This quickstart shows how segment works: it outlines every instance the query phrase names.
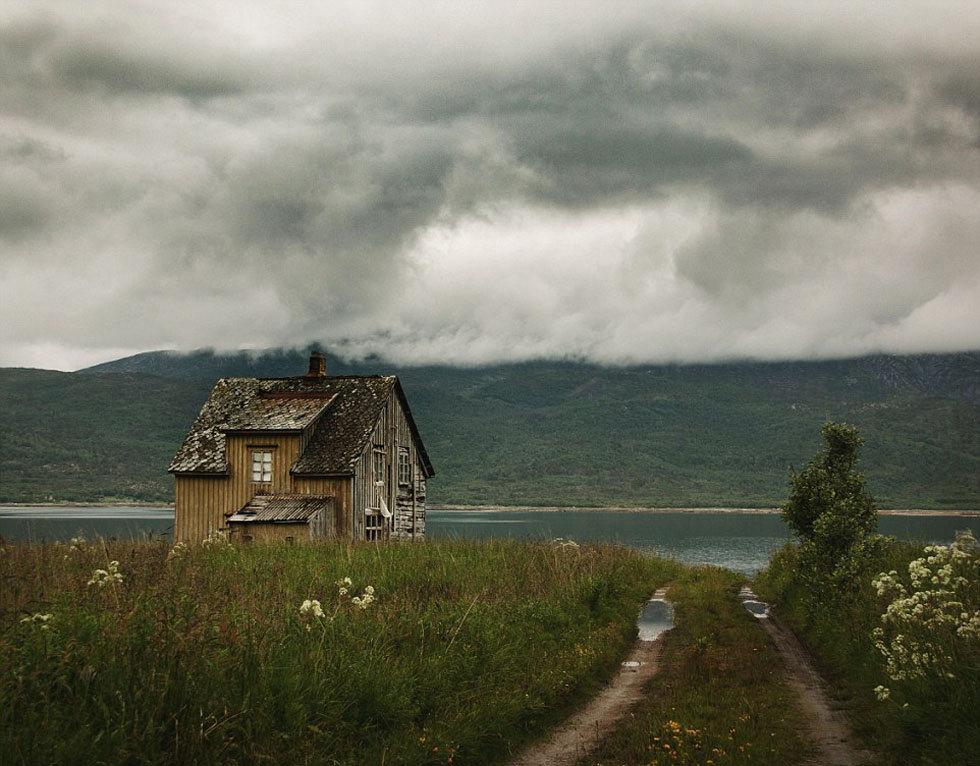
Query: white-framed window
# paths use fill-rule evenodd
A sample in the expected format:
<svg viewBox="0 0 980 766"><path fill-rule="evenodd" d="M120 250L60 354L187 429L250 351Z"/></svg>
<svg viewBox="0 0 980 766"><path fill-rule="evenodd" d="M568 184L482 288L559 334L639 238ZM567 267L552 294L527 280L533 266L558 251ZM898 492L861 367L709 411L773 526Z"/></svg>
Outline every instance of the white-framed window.
<svg viewBox="0 0 980 766"><path fill-rule="evenodd" d="M371 506L372 509L380 509L382 499L385 494L385 454L384 450L378 449L373 450Z"/></svg>
<svg viewBox="0 0 980 766"><path fill-rule="evenodd" d="M412 477L412 466L409 449L406 447L398 447L398 484L401 486L407 486L411 485Z"/></svg>
<svg viewBox="0 0 980 766"><path fill-rule="evenodd" d="M253 483L272 483L273 461L273 451L269 449L253 449L251 453L251 474Z"/></svg>
<svg viewBox="0 0 980 766"><path fill-rule="evenodd" d="M375 510L367 509L365 512L365 540L377 540L381 538L382 517L381 513Z"/></svg>

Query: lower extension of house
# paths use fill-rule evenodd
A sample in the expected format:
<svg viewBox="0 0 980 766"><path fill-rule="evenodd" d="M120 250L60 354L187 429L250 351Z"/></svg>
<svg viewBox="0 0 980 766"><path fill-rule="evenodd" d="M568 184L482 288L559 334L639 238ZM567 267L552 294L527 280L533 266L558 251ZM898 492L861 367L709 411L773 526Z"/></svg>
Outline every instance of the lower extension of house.
<svg viewBox="0 0 980 766"><path fill-rule="evenodd" d="M198 543L217 533L237 542L263 541L423 539L425 532L425 482L435 475L400 384L396 376L326 376L324 356L314 352L306 375L287 378L230 378L218 380L168 469L175 477L175 540Z"/></svg>

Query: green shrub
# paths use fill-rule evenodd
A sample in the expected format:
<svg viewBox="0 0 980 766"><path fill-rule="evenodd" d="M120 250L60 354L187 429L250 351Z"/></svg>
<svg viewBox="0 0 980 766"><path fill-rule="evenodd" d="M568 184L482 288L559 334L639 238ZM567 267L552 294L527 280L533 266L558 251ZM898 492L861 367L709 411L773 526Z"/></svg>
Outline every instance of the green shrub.
<svg viewBox="0 0 980 766"><path fill-rule="evenodd" d="M933 737L949 742L966 742L965 750L980 751L980 730L975 723L975 712L980 706L980 551L971 532L961 532L951 546L932 545L925 548L920 557L910 560L905 574L894 569L879 574L871 583L883 609L879 624L871 631L875 646L884 661L886 680L875 688L876 697L901 717L907 726L930 726Z"/></svg>
<svg viewBox="0 0 980 766"><path fill-rule="evenodd" d="M761 597L777 605L776 613L802 637L827 672L860 735L868 740L887 764L971 763L980 749L980 729L973 718L980 705L980 645L972 627L980 622L980 583L975 547L964 537L954 546L930 546L880 538L864 558L856 558L847 599L827 588L814 590L801 559L800 546L788 545L773 557L768 568L757 576L754 586Z"/></svg>

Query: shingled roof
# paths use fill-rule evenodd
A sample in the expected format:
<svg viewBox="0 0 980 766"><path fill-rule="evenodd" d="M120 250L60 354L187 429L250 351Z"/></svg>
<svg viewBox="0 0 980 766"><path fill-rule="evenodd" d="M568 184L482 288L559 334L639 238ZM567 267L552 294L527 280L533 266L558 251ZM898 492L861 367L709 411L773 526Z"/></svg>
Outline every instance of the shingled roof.
<svg viewBox="0 0 980 766"><path fill-rule="evenodd" d="M306 522L318 512L331 506L334 500L331 496L287 494L256 496L239 511L229 517L228 522L289 524Z"/></svg>
<svg viewBox="0 0 980 766"><path fill-rule="evenodd" d="M394 391L399 397L419 446L420 456L430 476L432 471L397 379L393 376L305 376L273 379L229 378L218 381L169 467L171 473L223 474L228 472L225 442L227 432L296 432L312 425L313 430L306 448L292 469L293 473L322 475L351 473L380 415L381 408Z"/></svg>

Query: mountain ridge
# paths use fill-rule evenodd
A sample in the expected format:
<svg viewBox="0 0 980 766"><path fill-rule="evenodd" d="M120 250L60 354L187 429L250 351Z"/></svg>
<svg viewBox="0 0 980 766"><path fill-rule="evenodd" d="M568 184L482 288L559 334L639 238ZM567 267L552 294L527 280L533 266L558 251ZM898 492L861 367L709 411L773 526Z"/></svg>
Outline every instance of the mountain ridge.
<svg viewBox="0 0 980 766"><path fill-rule="evenodd" d="M416 370L494 371L542 366L612 371L676 369L700 373L711 370L734 370L756 368L787 377L786 372L797 374L805 371L848 372L863 371L876 377L896 391L926 393L980 403L980 351L902 355L874 354L840 359L794 360L751 360L709 363L675 363L620 365L602 365L590 362L546 359L470 366L448 365L399 365L379 359L350 362L326 351L328 373L334 374L385 374ZM145 352L78 370L83 373L114 372L131 372L186 379L195 378L216 379L220 377L277 377L298 374L296 370L303 369L309 354L308 349L273 349L224 353L208 349L184 352L166 350Z"/></svg>
<svg viewBox="0 0 980 766"><path fill-rule="evenodd" d="M862 466L883 508L980 508L980 352L893 357L880 355L844 360L610 367L571 361L540 361L476 367L397 366L376 358L353 363L328 354L328 374L398 374L437 472L429 492L432 503L476 505L703 507L772 507L784 500L789 466L801 467L820 447L820 427L827 419L853 422L867 441ZM170 499L173 484L165 468L214 382L219 377L278 377L304 373L308 352L296 349L267 352L146 352L74 373L0 370L0 500L91 499Z"/></svg>

